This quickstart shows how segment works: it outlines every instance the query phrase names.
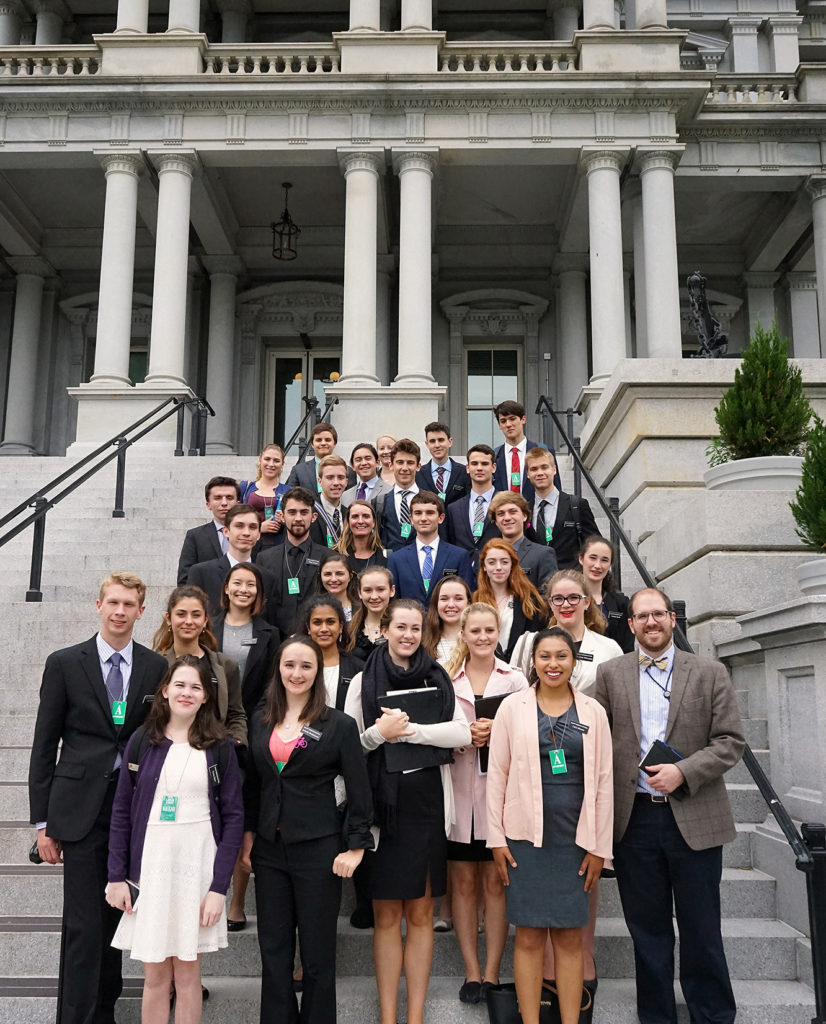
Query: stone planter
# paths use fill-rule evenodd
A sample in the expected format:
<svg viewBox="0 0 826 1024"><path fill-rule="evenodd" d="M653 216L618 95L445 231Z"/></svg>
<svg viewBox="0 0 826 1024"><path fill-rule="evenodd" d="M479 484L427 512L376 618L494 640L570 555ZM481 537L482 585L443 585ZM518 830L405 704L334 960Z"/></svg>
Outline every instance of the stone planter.
<svg viewBox="0 0 826 1024"><path fill-rule="evenodd" d="M797 579L801 592L807 595L821 595L826 594L826 557L822 556L813 560L802 563L797 566Z"/></svg>
<svg viewBox="0 0 826 1024"><path fill-rule="evenodd" d="M704 482L707 489L712 490L781 490L794 491L800 486L801 478L802 456L767 456L735 460L707 469L704 474Z"/></svg>

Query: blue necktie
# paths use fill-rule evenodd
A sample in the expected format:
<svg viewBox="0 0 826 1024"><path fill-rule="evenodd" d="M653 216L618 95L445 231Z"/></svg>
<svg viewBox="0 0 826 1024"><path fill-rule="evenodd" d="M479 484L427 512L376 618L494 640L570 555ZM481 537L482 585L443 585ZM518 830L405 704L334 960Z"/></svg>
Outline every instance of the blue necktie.
<svg viewBox="0 0 826 1024"><path fill-rule="evenodd" d="M429 581L432 575L434 566L432 554L432 547L428 545L421 547L425 555L422 568L422 575L424 580Z"/></svg>

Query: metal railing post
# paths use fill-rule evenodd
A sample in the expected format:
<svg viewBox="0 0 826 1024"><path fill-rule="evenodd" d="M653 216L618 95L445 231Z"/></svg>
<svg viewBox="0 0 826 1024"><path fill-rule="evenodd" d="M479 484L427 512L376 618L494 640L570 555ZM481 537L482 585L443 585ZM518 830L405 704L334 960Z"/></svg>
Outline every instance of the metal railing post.
<svg viewBox="0 0 826 1024"><path fill-rule="evenodd" d="M616 564L611 566L611 574L616 586L617 590L622 590L622 578L621 559L620 538L613 521L609 520L610 525L609 532L610 539L616 554L615 560ZM608 504L610 511L619 519L619 499L616 497L608 497Z"/></svg>
<svg viewBox="0 0 826 1024"><path fill-rule="evenodd" d="M674 609L676 620L676 626L687 639L687 621L686 602L675 598L672 602Z"/></svg>
<svg viewBox="0 0 826 1024"><path fill-rule="evenodd" d="M42 602L42 595L41 586L45 531L45 510L43 515L36 519L33 525L32 551L29 588L25 598L26 602L35 603ZM31 504L36 512L46 509L48 503L45 498L39 497Z"/></svg>
<svg viewBox="0 0 826 1024"><path fill-rule="evenodd" d="M826 1010L826 950L824 944L826 940L826 825L819 823L803 823L801 827L802 837L807 846L812 859L812 864L808 870L805 865L798 864L806 873L807 895L809 915L813 979L816 1007L816 1016L812 1018L812 1024L824 1024L824 1014Z"/></svg>
<svg viewBox="0 0 826 1024"><path fill-rule="evenodd" d="M580 467L581 445L579 436L573 439L573 449L576 457L574 459L574 493L577 498L582 498L582 479Z"/></svg>
<svg viewBox="0 0 826 1024"><path fill-rule="evenodd" d="M176 444L174 456L179 457L184 457L183 441L184 437L184 419L185 405L182 403L178 405L176 417Z"/></svg>
<svg viewBox="0 0 826 1024"><path fill-rule="evenodd" d="M123 506L124 500L125 478L127 443L126 438L122 436L115 439L114 445L118 447L117 464L114 507L112 513L112 518L124 518L125 514Z"/></svg>
<svg viewBox="0 0 826 1024"><path fill-rule="evenodd" d="M199 430L199 438L198 453L200 457L204 457L206 453L207 423L208 417L208 409L199 403L198 408L198 413L200 429Z"/></svg>
<svg viewBox="0 0 826 1024"><path fill-rule="evenodd" d="M575 413L572 407L569 406L566 411L566 423L568 436L572 438L574 437L574 417Z"/></svg>

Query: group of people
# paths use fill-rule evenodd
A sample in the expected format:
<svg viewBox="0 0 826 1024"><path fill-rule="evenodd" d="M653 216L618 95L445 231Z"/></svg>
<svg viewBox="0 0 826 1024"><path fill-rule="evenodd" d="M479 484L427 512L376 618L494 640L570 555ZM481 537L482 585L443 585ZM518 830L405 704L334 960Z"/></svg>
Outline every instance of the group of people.
<svg viewBox="0 0 826 1024"><path fill-rule="evenodd" d="M145 963L143 1024L168 1020L172 998L177 1022L201 1020L200 958L246 925L245 892L253 872L262 967L261 1022L328 1024L336 1019L336 936L342 878L354 877L357 899L352 924L371 928L381 1024L397 1024L400 977L405 973L408 1024L422 1024L433 954L434 903L447 895L466 973L457 998L481 1003L500 990L500 966L510 923L515 926L514 979L523 1024L538 1024L543 991L557 1000L562 1024L589 1019L598 983L593 951L600 875L614 868L635 953L640 1024L675 1024L673 902L681 935L680 979L693 1021L732 1024L736 1011L721 938L719 894L723 846L735 833L722 775L738 760L744 743L731 682L720 664L674 649L674 610L662 590L642 590L628 599L611 585L612 545L599 535L587 501L561 492L553 451L526 440L524 408L507 401L494 410L506 441L500 450L474 444L464 465L450 458L450 429L440 422L426 425L427 465L415 441L386 437L354 447L348 464L334 452L337 437L328 423L313 428L314 457L297 465L282 486L283 451L271 444L260 453L255 481L213 477L204 490L211 521L187 532L177 578L150 651L131 638L144 609L145 585L130 572L112 573L102 582L97 604L101 627L93 639L51 655L45 666L31 759L30 804L42 860L65 865L58 1024L112 1024L121 985L121 949ZM300 1005L295 993L296 948L303 976ZM484 963L477 948L481 920L486 934Z"/></svg>

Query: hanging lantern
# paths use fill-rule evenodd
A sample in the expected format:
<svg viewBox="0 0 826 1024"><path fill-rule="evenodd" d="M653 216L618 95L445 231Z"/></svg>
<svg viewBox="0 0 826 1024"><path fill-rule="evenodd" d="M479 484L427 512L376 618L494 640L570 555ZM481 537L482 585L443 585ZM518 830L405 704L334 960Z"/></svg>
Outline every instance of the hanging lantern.
<svg viewBox="0 0 826 1024"><path fill-rule="evenodd" d="M284 207L280 220L271 224L272 236L272 256L277 259L290 261L297 257L296 241L301 229L293 222L288 209L288 192L292 186L290 182L285 182L281 184L285 192Z"/></svg>

